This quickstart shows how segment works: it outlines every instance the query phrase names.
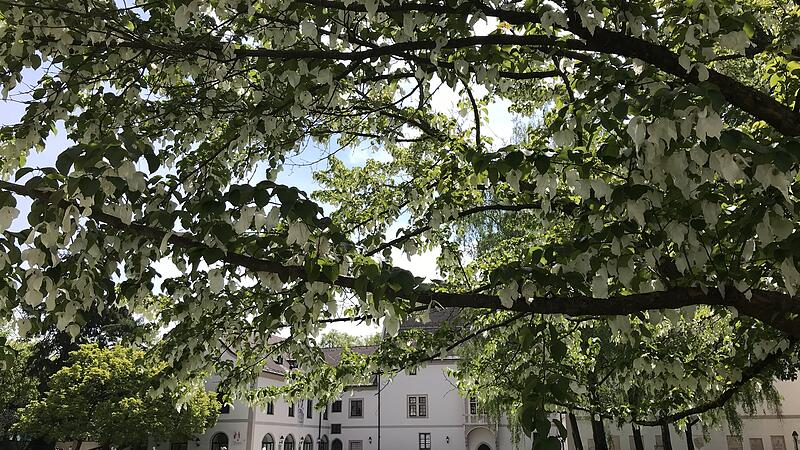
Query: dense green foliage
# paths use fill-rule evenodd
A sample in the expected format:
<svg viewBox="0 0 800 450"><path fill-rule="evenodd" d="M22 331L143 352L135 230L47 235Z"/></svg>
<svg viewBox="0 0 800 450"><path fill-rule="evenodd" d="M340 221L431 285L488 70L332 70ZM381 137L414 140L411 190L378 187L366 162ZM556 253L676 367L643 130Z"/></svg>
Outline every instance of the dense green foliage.
<svg viewBox="0 0 800 450"><path fill-rule="evenodd" d="M38 397L37 380L29 374L29 368L28 364L31 352L31 345L23 343L7 341L7 337L0 333L0 340L11 349L6 359L1 363L0 370L0 412L0 440L8 439L15 435L12 430L13 425L19 420L19 410Z"/></svg>
<svg viewBox="0 0 800 450"><path fill-rule="evenodd" d="M361 336L351 334L344 332L334 330L330 330L320 335L318 343L322 347L346 347L361 346L376 345L380 343L381 339L381 335L377 333Z"/></svg>
<svg viewBox="0 0 800 450"><path fill-rule="evenodd" d="M430 358L514 313L520 316L522 367L534 367L542 344L571 365L598 359L591 332L635 362L646 348L662 359L672 351L670 335L715 334L715 322L732 346L707 355L724 380L710 392L721 393L736 384L735 376L779 358L782 372L793 373L800 328L798 252L800 213L800 5L774 0L560 0L494 1L174 0L121 7L112 1L0 0L0 82L4 94L27 108L19 122L0 128L0 169L15 181L0 181L0 311L26 336L53 326L77 337L88 310L116 306L144 315L164 331L160 350L170 369L160 379L167 388L215 370L229 390L246 389L265 359L288 350L306 366L323 362L315 336L333 320L383 321L389 336L395 336L402 321L438 306L465 308L466 323L429 336L420 331L385 342L375 357L346 357L342 365L297 376L305 383L287 388L293 395L312 388L336 389L380 368ZM278 180L279 171L308 146L318 149L317 189L311 194ZM516 143L507 145L487 134L490 111L500 104L521 117ZM395 266L392 258L437 249L440 280L427 280ZM59 150L54 167L36 167L25 161L61 125L72 143ZM528 428L541 418L545 401L533 389L562 393L563 381L522 385ZM665 420L671 408L652 408L641 418L638 402L611 402L621 419ZM683 382L691 368L670 362L660 374L669 385L647 387L654 396ZM341 149L361 152L372 145L381 156L355 167L336 157ZM433 99L438 90L456 93L459 111L441 110ZM709 397L689 395L670 407L702 408ZM569 320L597 320L587 331L568 332ZM492 334L498 353L508 351L508 332ZM616 371L621 387L643 369ZM580 387L571 386L567 398L582 402ZM219 353L234 350L238 358L220 361ZM166 296L155 302L152 293L157 284ZM700 350L689 346L680 354L697 355ZM288 332L289 340L269 339Z"/></svg>
<svg viewBox="0 0 800 450"><path fill-rule="evenodd" d="M15 425L16 431L29 435L63 441L74 440L98 442L105 445L115 445L120 448L147 444L149 438L158 441L185 440L194 435L203 433L206 428L214 423L220 407L213 392L206 392L203 385L184 383L167 392L157 387L166 364L154 365L146 360L143 351L121 346L103 349L95 345L85 345L70 354L69 364L54 374L49 389L44 398L32 402L21 410L19 422Z"/></svg>

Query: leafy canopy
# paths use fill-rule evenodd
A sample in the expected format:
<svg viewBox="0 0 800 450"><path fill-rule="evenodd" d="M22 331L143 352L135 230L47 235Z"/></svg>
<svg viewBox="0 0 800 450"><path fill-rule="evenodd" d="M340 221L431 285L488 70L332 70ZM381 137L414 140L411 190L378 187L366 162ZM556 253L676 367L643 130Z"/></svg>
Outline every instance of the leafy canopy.
<svg viewBox="0 0 800 450"><path fill-rule="evenodd" d="M158 385L165 364L153 365L146 359L143 351L128 347L99 348L96 344L86 344L70 354L70 364L54 374L50 382L50 388L43 399L33 401L21 410L16 430L25 434L53 440L82 440L123 447L147 444L149 437L158 441L185 440L196 434L202 434L216 419L220 406L212 392L206 392L203 385L183 383L169 392L155 393L151 390Z"/></svg>
<svg viewBox="0 0 800 450"><path fill-rule="evenodd" d="M800 5L768 0L613 1L599 0L425 2L305 0L286 2L263 0L166 1L122 7L113 2L23 1L0 2L0 82L4 94L26 106L22 119L0 130L1 169L15 181L0 181L0 289L2 314L17 317L21 334L36 333L52 325L77 336L86 310L112 304L146 315L164 328L162 351L171 369L163 383L168 387L213 368L234 386L252 378L266 357L288 350L307 365L323 361L314 337L328 320L382 320L391 336L401 321L434 305L466 308L480 315L506 309L527 317L544 314L608 318L618 339L660 343L633 331L640 315L665 310L691 321L697 305L710 306L711 319L742 320L759 330L741 367L790 349L800 334L797 255L800 61ZM278 180L278 172L307 145L322 147L326 166L315 175L321 188L313 196ZM456 335L441 333L395 342L366 365L437 356ZM502 101L524 122L518 143L503 146L487 134L488 108ZM438 248L441 281L425 280L393 265L393 248L409 254ZM461 245L470 219L516 216L515 235ZM25 161L61 125L73 144L59 151L54 167L33 167ZM362 150L373 144L383 157L354 168L335 158L336 147ZM318 372L317 386L335 387L364 375L353 365ZM461 97L459 113L437 110L431 96L439 89L451 89ZM151 293L158 282L170 301L153 303ZM165 263L175 264L180 275L160 277ZM218 360L219 353L236 350L236 360ZM268 338L281 331L291 337L279 343ZM469 249L484 255L470 265ZM32 314L44 304L47 315Z"/></svg>

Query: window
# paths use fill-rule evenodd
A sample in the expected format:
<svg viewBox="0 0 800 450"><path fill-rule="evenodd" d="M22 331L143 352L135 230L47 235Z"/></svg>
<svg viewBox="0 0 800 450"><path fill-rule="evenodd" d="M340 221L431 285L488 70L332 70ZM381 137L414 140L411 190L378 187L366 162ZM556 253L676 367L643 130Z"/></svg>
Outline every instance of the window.
<svg viewBox="0 0 800 450"><path fill-rule="evenodd" d="M295 404L294 402L290 402L288 406L288 416L290 417L294 417L295 415Z"/></svg>
<svg viewBox="0 0 800 450"><path fill-rule="evenodd" d="M363 399L350 399L349 406L349 417L358 418L363 417ZM362 442L360 441L349 441L352 442Z"/></svg>
<svg viewBox="0 0 800 450"><path fill-rule="evenodd" d="M771 445L771 449L774 450L786 450L785 437L782 435L774 435L770 436Z"/></svg>
<svg viewBox="0 0 800 450"><path fill-rule="evenodd" d="M228 436L224 433L217 433L212 437L211 444L211 450L227 450L228 446Z"/></svg>
<svg viewBox="0 0 800 450"><path fill-rule="evenodd" d="M359 440L353 441L352 439L350 442L349 440L349 445L348 449L351 450L363 450L363 442Z"/></svg>
<svg viewBox="0 0 800 450"><path fill-rule="evenodd" d="M298 367L298 364L296 359L287 359L287 362L290 369L294 369Z"/></svg>
<svg viewBox="0 0 800 450"><path fill-rule="evenodd" d="M407 398L408 406L407 410L408 414L408 417L427 417L427 396L424 395L408 396Z"/></svg>
<svg viewBox="0 0 800 450"><path fill-rule="evenodd" d="M310 435L307 435L303 441L302 446L302 450L313 450L313 440Z"/></svg>
<svg viewBox="0 0 800 450"><path fill-rule="evenodd" d="M328 406L326 405L323 411L323 419L327 420L328 418Z"/></svg>
<svg viewBox="0 0 800 450"><path fill-rule="evenodd" d="M743 442L741 436L735 436L729 435L726 437L727 441L727 450L743 450Z"/></svg>
<svg viewBox="0 0 800 450"><path fill-rule="evenodd" d="M283 446L283 450L294 450L294 440L293 436L290 434L285 438Z"/></svg>
<svg viewBox="0 0 800 450"><path fill-rule="evenodd" d="M306 401L306 418L312 418L313 402L313 401L309 399L309 400Z"/></svg>
<svg viewBox="0 0 800 450"><path fill-rule="evenodd" d="M338 439L334 439L331 444L331 450L342 450L342 444L341 440Z"/></svg>
<svg viewBox="0 0 800 450"><path fill-rule="evenodd" d="M331 424L331 434L341 434L341 424Z"/></svg>
<svg viewBox="0 0 800 450"><path fill-rule="evenodd" d="M332 412L337 413L342 411L342 402L341 400L337 400L332 403L331 410Z"/></svg>
<svg viewBox="0 0 800 450"><path fill-rule="evenodd" d="M283 359L282 355L278 355L274 360L277 364L282 365L283 365Z"/></svg>
<svg viewBox="0 0 800 450"><path fill-rule="evenodd" d="M220 404L221 405L220 410L220 414L229 414L230 412L230 404L226 403L221 392L217 392L217 400Z"/></svg>
<svg viewBox="0 0 800 450"><path fill-rule="evenodd" d="M270 415L274 415L274 403L275 402L271 401L267 403L266 408L266 414Z"/></svg>
<svg viewBox="0 0 800 450"><path fill-rule="evenodd" d="M187 450L188 447L187 442L174 442L176 443L171 443L170 448L170 450Z"/></svg>
<svg viewBox="0 0 800 450"><path fill-rule="evenodd" d="M328 450L328 440L327 436L323 435L320 440L318 446L318 450Z"/></svg>
<svg viewBox="0 0 800 450"><path fill-rule="evenodd" d="M267 434L263 437L262 441L261 450L275 450L275 445L273 436L271 434Z"/></svg>
<svg viewBox="0 0 800 450"><path fill-rule="evenodd" d="M478 414L478 402L476 397L470 397L469 400L469 414L474 415Z"/></svg>
<svg viewBox="0 0 800 450"><path fill-rule="evenodd" d="M763 442L762 438L749 438L749 440L750 450L764 450Z"/></svg>
<svg viewBox="0 0 800 450"><path fill-rule="evenodd" d="M610 435L609 444L609 450L621 450L621 440L619 435Z"/></svg>
<svg viewBox="0 0 800 450"><path fill-rule="evenodd" d="M429 433L419 433L419 450L430 450L431 448L431 434Z"/></svg>

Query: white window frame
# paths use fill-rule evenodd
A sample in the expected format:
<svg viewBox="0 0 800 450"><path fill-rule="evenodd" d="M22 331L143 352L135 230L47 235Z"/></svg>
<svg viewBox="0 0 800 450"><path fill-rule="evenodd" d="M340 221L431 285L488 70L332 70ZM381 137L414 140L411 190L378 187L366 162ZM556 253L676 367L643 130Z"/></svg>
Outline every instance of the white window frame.
<svg viewBox="0 0 800 450"><path fill-rule="evenodd" d="M351 418L363 418L364 416L364 402L363 398L350 398L348 404L348 417ZM361 406L361 414L356 416L357 415L353 415L353 403L355 402L360 402Z"/></svg>
<svg viewBox="0 0 800 450"><path fill-rule="evenodd" d="M430 414L428 398L427 394L414 394L412 395L407 395L406 408L406 413L408 418L427 418ZM423 406L425 414L424 415L420 413L420 405L425 405ZM420 402L421 399L424 399L424 401ZM412 405L413 407L413 414L412 411Z"/></svg>

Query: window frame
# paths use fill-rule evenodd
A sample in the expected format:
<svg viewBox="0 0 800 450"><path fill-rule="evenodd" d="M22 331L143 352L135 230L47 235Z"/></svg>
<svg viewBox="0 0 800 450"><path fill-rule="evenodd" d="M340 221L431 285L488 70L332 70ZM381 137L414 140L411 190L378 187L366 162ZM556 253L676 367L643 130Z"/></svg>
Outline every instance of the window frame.
<svg viewBox="0 0 800 450"><path fill-rule="evenodd" d="M471 396L468 400L468 410L470 415L478 415L479 413L477 397L473 396Z"/></svg>
<svg viewBox="0 0 800 450"><path fill-rule="evenodd" d="M353 445L353 444L358 443L359 449L357 450L364 450L363 440L358 439L356 440L348 440L348 450L354 450Z"/></svg>
<svg viewBox="0 0 800 450"><path fill-rule="evenodd" d="M349 398L348 418L364 418L364 402L363 398ZM360 403L360 408L359 415L353 415L353 405L356 403Z"/></svg>
<svg viewBox="0 0 800 450"><path fill-rule="evenodd" d="M293 401L288 403L288 417L295 417L295 402Z"/></svg>
<svg viewBox="0 0 800 450"><path fill-rule="evenodd" d="M427 394L407 394L406 408L407 418L428 418L430 413L429 409L428 396ZM425 414L421 414L423 410ZM413 415L412 412L412 405L413 407Z"/></svg>
<svg viewBox="0 0 800 450"><path fill-rule="evenodd" d="M275 450L275 441L274 436L271 435L271 433L267 433L262 437L261 446L261 450ZM268 448L267 444L271 445L271 448Z"/></svg>
<svg viewBox="0 0 800 450"><path fill-rule="evenodd" d="M418 434L418 450L431 450L432 446L432 438L430 432L422 432Z"/></svg>
<svg viewBox="0 0 800 450"><path fill-rule="evenodd" d="M342 400L340 399L341 400L336 400L332 402L331 409L331 413L341 413L342 411Z"/></svg>
<svg viewBox="0 0 800 450"><path fill-rule="evenodd" d="M269 401L266 406L265 414L270 415L274 415L274 401Z"/></svg>
<svg viewBox="0 0 800 450"><path fill-rule="evenodd" d="M211 438L211 447L210 445L211 450L221 450L223 447L227 449L230 445L230 440L225 432L220 431L215 433ZM223 446L220 442L216 442L218 437L224 437L225 445Z"/></svg>
<svg viewBox="0 0 800 450"><path fill-rule="evenodd" d="M306 403L306 411L305 411L307 420L308 419L312 419L313 413L313 400L307 398Z"/></svg>
<svg viewBox="0 0 800 450"><path fill-rule="evenodd" d="M331 434L334 435L341 435L342 433L342 424L338 423L334 424L331 424Z"/></svg>

